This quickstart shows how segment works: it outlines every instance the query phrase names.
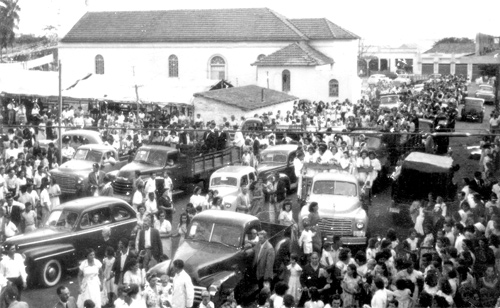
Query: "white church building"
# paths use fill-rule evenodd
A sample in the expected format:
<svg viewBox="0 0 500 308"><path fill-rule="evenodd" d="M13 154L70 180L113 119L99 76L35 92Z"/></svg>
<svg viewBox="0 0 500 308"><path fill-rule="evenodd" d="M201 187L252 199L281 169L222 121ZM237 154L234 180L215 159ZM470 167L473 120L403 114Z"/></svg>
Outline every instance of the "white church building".
<svg viewBox="0 0 500 308"><path fill-rule="evenodd" d="M102 74L117 80L134 76L159 84L165 81L164 94L168 96L168 86L173 81L184 85L210 79L215 81L223 79L235 86L255 85L287 93L300 98L329 101L346 99L355 100L359 98L361 83L357 73L358 36L338 26L326 19L289 19L267 8L249 9L224 9L202 10L88 12L80 19L60 42L59 57L63 64L64 71L82 75L87 73Z"/></svg>

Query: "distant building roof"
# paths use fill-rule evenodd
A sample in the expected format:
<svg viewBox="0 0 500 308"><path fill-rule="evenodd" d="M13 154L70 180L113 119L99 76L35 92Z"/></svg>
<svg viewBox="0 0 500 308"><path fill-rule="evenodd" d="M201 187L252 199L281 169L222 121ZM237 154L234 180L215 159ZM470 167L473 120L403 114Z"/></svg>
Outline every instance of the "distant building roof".
<svg viewBox="0 0 500 308"><path fill-rule="evenodd" d="M440 43L423 53L427 54L432 53L459 54L465 54L474 53L475 51L475 43Z"/></svg>
<svg viewBox="0 0 500 308"><path fill-rule="evenodd" d="M65 43L140 43L163 42L222 42L245 41L299 41L313 39L355 39L359 37L325 19L295 19L291 20L267 8L243 8L239 9L215 9L193 10L141 11L87 12L73 27L61 41Z"/></svg>
<svg viewBox="0 0 500 308"><path fill-rule="evenodd" d="M334 60L315 49L305 42L296 42L281 49L271 54L252 64L258 66L316 66L334 63Z"/></svg>
<svg viewBox="0 0 500 308"><path fill-rule="evenodd" d="M88 12L80 19L61 41L65 43L131 43L154 42L186 42L227 41L286 41L307 40L306 36L284 17L268 8L251 8L247 9L180 10L158 11L128 11L106 12Z"/></svg>
<svg viewBox="0 0 500 308"><path fill-rule="evenodd" d="M344 29L325 18L311 18L309 19L290 19L290 23L291 22L304 34L311 39L319 39L359 39L359 36L345 29Z"/></svg>
<svg viewBox="0 0 500 308"><path fill-rule="evenodd" d="M221 103L239 108L246 111L253 110L298 99L297 97L281 92L252 85L247 86L237 87L209 91L197 93L195 93L193 97L200 97L213 100ZM262 95L264 99L262 101Z"/></svg>

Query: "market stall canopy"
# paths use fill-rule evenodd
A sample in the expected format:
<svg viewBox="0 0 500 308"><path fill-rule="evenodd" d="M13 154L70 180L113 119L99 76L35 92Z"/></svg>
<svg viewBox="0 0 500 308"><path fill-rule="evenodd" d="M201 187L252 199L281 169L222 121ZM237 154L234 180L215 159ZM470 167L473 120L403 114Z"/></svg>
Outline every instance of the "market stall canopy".
<svg viewBox="0 0 500 308"><path fill-rule="evenodd" d="M47 97L59 95L59 89L58 72L37 71L31 70L8 70L0 72L0 93L15 95L38 96Z"/></svg>
<svg viewBox="0 0 500 308"><path fill-rule="evenodd" d="M176 79L170 78L147 80L136 78L127 78L117 79L116 76L90 74L79 81L63 92L64 97L76 99L88 99L107 100L121 102L135 102L138 100L142 103L154 103L162 107L171 103L180 103L192 105L192 95L197 92L210 90L212 87L220 84L219 80L183 81Z"/></svg>

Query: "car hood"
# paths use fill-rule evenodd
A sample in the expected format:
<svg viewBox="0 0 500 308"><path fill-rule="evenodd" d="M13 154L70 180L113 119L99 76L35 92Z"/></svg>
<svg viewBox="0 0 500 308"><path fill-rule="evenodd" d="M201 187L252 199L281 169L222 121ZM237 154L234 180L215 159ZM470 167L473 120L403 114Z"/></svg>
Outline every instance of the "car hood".
<svg viewBox="0 0 500 308"><path fill-rule="evenodd" d="M194 241L187 238L178 249L173 259L179 259L184 261L186 271L190 276L196 280L200 280L200 269L203 272L208 274L208 269L213 267L219 271L230 268L233 264L226 264L228 260L232 258L238 251L238 248L228 247L221 244L200 241Z"/></svg>
<svg viewBox="0 0 500 308"><path fill-rule="evenodd" d="M57 240L61 237L68 234L68 230L62 229L64 228L59 229L55 228L41 228L26 234L19 235L9 238L6 242L18 245L22 248L24 246L28 246L42 244L41 241L52 240Z"/></svg>
<svg viewBox="0 0 500 308"><path fill-rule="evenodd" d="M481 95L494 95L491 91L479 90L476 92L476 94Z"/></svg>
<svg viewBox="0 0 500 308"><path fill-rule="evenodd" d="M209 190L217 190L218 192L218 196L219 196L223 198L227 196L233 195L237 195L239 192L239 191L238 187L230 186L213 186L209 188L211 189Z"/></svg>
<svg viewBox="0 0 500 308"><path fill-rule="evenodd" d="M94 162L90 161L80 160L71 160L67 162L62 164L57 170L61 172L70 173L72 173L80 171L88 170L89 172L92 171L92 167L94 163Z"/></svg>
<svg viewBox="0 0 500 308"><path fill-rule="evenodd" d="M346 215L347 216L352 217L354 212L355 213L362 209L360 200L356 197L341 196L323 195L310 195L308 202L317 202L319 206L319 213L320 217L333 216L333 215L340 216ZM309 214L307 206L304 206L301 211L301 216L306 216Z"/></svg>
<svg viewBox="0 0 500 308"><path fill-rule="evenodd" d="M279 169L279 168L284 166L286 164L282 163L260 163L257 168L257 170L259 174L262 173L267 172L274 169Z"/></svg>
<svg viewBox="0 0 500 308"><path fill-rule="evenodd" d="M155 165L136 162L134 161L122 167L118 173L118 177L126 178L127 179L131 179L135 176L135 171L141 171L141 173L146 173L161 170L163 168Z"/></svg>

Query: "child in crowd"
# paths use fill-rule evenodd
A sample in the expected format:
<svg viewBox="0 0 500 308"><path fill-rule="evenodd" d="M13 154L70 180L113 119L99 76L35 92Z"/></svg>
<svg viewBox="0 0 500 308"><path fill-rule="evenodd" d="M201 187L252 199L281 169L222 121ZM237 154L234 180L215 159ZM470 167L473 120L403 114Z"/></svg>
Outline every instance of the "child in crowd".
<svg viewBox="0 0 500 308"><path fill-rule="evenodd" d="M309 258L313 251L313 237L314 237L316 233L312 230L312 228L307 220L306 219L303 223L304 228L299 239L299 243L303 250L304 255L309 259Z"/></svg>
<svg viewBox="0 0 500 308"><path fill-rule="evenodd" d="M289 288L286 293L292 295L295 299L299 300L301 293L301 288L300 277L302 273L302 269L298 263L299 259L298 255L294 253L293 252L290 256L290 263L291 264L287 265L287 269L289 272L289 277L288 284Z"/></svg>
<svg viewBox="0 0 500 308"><path fill-rule="evenodd" d="M102 305L106 305L108 303L112 303L114 300L116 292L116 285L115 285L112 273L112 268L115 261L115 252L112 247L108 246L106 249L106 256L103 260L103 264L104 268L103 272L104 278L103 284L102 295L103 300Z"/></svg>

